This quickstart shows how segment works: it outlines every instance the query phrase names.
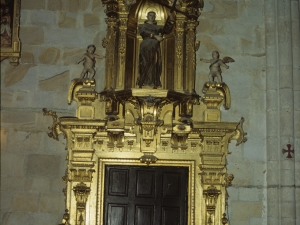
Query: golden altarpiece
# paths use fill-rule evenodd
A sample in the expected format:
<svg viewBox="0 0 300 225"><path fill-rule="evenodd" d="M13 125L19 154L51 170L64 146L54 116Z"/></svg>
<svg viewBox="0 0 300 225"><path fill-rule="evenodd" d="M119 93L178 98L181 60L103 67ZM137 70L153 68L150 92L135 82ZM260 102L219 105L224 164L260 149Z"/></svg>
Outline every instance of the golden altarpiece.
<svg viewBox="0 0 300 225"><path fill-rule="evenodd" d="M199 46L196 35L197 20L204 2L197 0L179 0L172 7L172 2L143 0L132 1L116 0L101 0L106 7L107 34L103 41L103 46L106 50L105 89L98 94L95 90L96 83L94 79L74 79L70 85L68 93L68 102L77 101L76 117L57 117L56 112L44 110L44 114L53 116L53 124L49 136L58 139L58 135L62 133L67 141L67 164L66 173L63 178L66 184L64 191L66 208L62 224L81 225L157 224L214 225L228 224L226 213L228 195L226 189L230 185L234 175L226 173L226 157L228 153L228 143L235 139L238 145L246 141L243 125L243 118L238 122L222 122L220 107L230 109L231 102L229 89L225 83L207 82L203 85L202 96L198 95L195 90L196 62L196 52ZM170 34L165 35L160 47L162 58L161 88L144 87L140 88L136 85L138 74L139 47L142 39L137 28L139 24L144 23L148 11L155 11L157 23L163 25L171 8L174 15L175 24ZM175 206L167 196L176 197L177 191L182 198L183 205ZM131 197L128 197L130 182L134 183ZM156 186L160 186L159 193L155 193ZM134 203L141 195L143 200ZM121 203L112 202L118 197ZM185 169L184 173L175 171ZM156 179L154 174L160 174ZM156 169L163 169L158 173ZM163 205L169 203L168 207ZM135 168L132 173L131 168Z"/></svg>

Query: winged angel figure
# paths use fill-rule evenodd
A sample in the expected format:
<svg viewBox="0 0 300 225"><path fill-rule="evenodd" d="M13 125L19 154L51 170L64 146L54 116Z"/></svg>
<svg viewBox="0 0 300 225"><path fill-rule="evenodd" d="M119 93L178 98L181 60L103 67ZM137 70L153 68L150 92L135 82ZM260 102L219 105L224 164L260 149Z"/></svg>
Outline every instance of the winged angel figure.
<svg viewBox="0 0 300 225"><path fill-rule="evenodd" d="M209 70L210 68L209 78L209 82L214 82L214 78L216 77L218 81L218 83L222 83L222 79L221 72L222 74L221 66L227 68L225 69L229 69L229 66L226 65L226 63L235 62L231 57L225 57L221 60L220 58L219 60L219 52L217 51L213 51L212 54L212 59L204 59L200 58L200 61L207 62L205 63L210 63Z"/></svg>

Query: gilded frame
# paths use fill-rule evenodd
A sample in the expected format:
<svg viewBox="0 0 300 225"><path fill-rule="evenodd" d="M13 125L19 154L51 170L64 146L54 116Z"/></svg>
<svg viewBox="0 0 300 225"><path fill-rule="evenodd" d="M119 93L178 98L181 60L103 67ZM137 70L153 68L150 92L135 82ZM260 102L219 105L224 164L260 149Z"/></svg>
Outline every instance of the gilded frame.
<svg viewBox="0 0 300 225"><path fill-rule="evenodd" d="M103 223L104 202L104 198L105 166L108 165L134 166L143 166L147 167L147 164L141 164L140 160L128 159L105 159L101 158L103 159L99 159L98 175L98 179L97 204L97 220L96 225L102 225ZM185 167L189 167L188 190L188 213L187 217L188 219L187 224L191 225L195 225L195 211L194 213L195 205L195 200L194 202L195 194L195 179L196 161L192 160L160 160L150 166L164 166Z"/></svg>
<svg viewBox="0 0 300 225"><path fill-rule="evenodd" d="M19 65L19 60L21 53L21 42L19 37L20 19L20 10L21 0L8 0L1 3L1 51L0 55L1 57L1 61L7 58L9 58L11 65Z"/></svg>

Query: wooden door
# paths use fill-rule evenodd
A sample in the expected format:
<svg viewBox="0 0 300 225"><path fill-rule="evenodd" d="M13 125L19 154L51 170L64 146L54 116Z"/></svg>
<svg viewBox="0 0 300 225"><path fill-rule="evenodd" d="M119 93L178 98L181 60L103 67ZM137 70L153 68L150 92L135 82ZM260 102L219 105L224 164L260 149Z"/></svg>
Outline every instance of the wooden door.
<svg viewBox="0 0 300 225"><path fill-rule="evenodd" d="M188 167L158 167L118 166L106 166L105 177L105 190L104 224L107 225L187 225L187 211Z"/></svg>

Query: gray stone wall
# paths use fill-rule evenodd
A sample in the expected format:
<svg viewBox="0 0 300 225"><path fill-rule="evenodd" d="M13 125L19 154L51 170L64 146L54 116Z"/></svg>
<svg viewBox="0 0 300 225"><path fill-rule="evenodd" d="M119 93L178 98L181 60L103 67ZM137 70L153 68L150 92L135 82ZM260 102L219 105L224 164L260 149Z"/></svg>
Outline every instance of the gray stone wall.
<svg viewBox="0 0 300 225"><path fill-rule="evenodd" d="M236 62L228 64L229 69L222 68L223 81L229 86L232 101L231 110L222 110L222 121L238 121L242 116L246 119L244 129L247 134L248 141L243 145L236 147L234 142L229 145L229 151L232 152L228 157L228 173L233 173L235 177L233 181L232 187L228 188L229 196L229 219L231 225L262 225L266 224L266 162L266 120L265 115L266 99L266 74L265 35L264 12L264 2L260 0L256 1L223 1L216 0L212 1L205 1L205 7L200 18L200 24L197 31L197 37L201 42L198 52L197 59L201 58L210 58L212 50L218 50L221 58L228 56L233 58ZM201 88L207 77L209 70L207 64L197 61L197 92L201 95Z"/></svg>
<svg viewBox="0 0 300 225"><path fill-rule="evenodd" d="M75 63L85 52L88 45L92 43L97 46L96 54L105 55L101 42L106 32L105 16L101 1L93 1L71 0L67 1L35 0L21 0L21 15L20 38L22 42L22 55L19 67L11 66L8 60L1 61L1 216L0 223L4 225L15 225L56 224L60 223L65 209L62 189L66 186L61 178L65 172L66 160L65 141L61 135L59 142L52 139L47 136L48 126L52 125L52 118L43 116L42 108L47 108L56 111L58 116L75 116L75 105L67 105L67 91L71 80L79 76L83 67ZM102 61L97 59L97 83L99 90L103 89L101 82L104 76L100 72L104 66Z"/></svg>
<svg viewBox="0 0 300 225"><path fill-rule="evenodd" d="M229 56L235 59L236 63L228 64L231 68L223 70L223 80L229 87L233 104L229 111L222 110L222 121L239 121L240 117L245 117L244 129L248 134L248 142L236 148L235 143L229 144L232 154L228 156L228 172L234 174L233 186L229 188L229 219L231 225L300 224L299 205L300 199L299 180L294 178L300 176L299 159L300 133L299 122L300 109L299 100L300 91L299 66L299 17L299 1L283 1L285 5L281 6L278 0L206 0L197 31L197 39L201 41L200 47L197 53L197 67L196 92L201 95L202 86L207 79L208 65L199 61L200 58L210 58L212 50L219 50L221 57ZM42 107L56 111L58 116L74 116L76 105L67 105L67 89L71 80L78 77L83 67L75 63L86 50L87 45L93 43L97 46L96 54L106 55L101 43L106 33L105 14L100 0L22 0L20 37L22 42L22 56L19 67L10 66L8 60L1 61L1 224L6 225L29 224L59 224L64 211L64 197L62 191L64 184L61 178L65 171L65 141L61 135L59 142L49 138L46 132L53 119L42 116ZM97 60L96 67L97 92L104 89L104 60ZM295 151L295 158L289 160L280 151L290 141ZM282 28L278 25L281 18L285 18L290 37L280 35ZM287 47L277 45L287 40L292 40ZM285 54L289 57L289 61L284 61ZM287 190L281 187L289 184ZM293 132L289 134L290 125ZM281 102L281 107L276 103Z"/></svg>

